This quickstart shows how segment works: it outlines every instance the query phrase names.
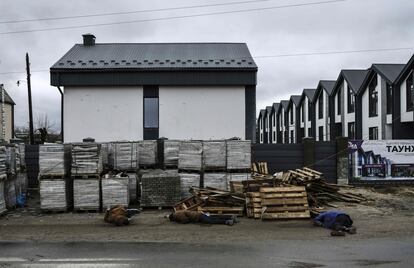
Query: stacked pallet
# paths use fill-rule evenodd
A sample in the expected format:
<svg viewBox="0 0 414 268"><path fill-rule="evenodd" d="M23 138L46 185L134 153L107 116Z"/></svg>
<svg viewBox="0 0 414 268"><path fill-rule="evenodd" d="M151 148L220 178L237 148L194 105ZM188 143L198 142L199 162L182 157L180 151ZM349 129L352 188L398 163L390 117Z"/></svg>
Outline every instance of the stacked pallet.
<svg viewBox="0 0 414 268"><path fill-rule="evenodd" d="M71 167L71 172L72 176L75 175L80 175L99 174L103 171L102 163L102 159L100 147L100 144L96 143L88 142L83 143L76 143L72 144L71 153L72 162Z"/></svg>
<svg viewBox="0 0 414 268"><path fill-rule="evenodd" d="M1 215L7 211L6 206L5 198L4 187L5 189L4 185L4 181L0 180L0 215Z"/></svg>
<svg viewBox="0 0 414 268"><path fill-rule="evenodd" d="M101 149L102 165L104 170L106 170L110 169L110 155L112 148L111 143L101 143Z"/></svg>
<svg viewBox="0 0 414 268"><path fill-rule="evenodd" d="M40 206L43 211L67 211L68 207L68 192L66 180L62 179L43 179L39 181L40 185Z"/></svg>
<svg viewBox="0 0 414 268"><path fill-rule="evenodd" d="M7 173L10 174L16 174L16 147L13 145L10 145L6 146L6 161Z"/></svg>
<svg viewBox="0 0 414 268"><path fill-rule="evenodd" d="M183 199L187 198L191 196L190 189L195 186L198 187L200 186L200 174L192 173L179 173L181 186L181 199Z"/></svg>
<svg viewBox="0 0 414 268"><path fill-rule="evenodd" d="M205 173L204 175L204 179L203 184L204 182L204 187L208 187L226 191L228 190L227 174L225 173Z"/></svg>
<svg viewBox="0 0 414 268"><path fill-rule="evenodd" d="M247 140L228 140L227 143L226 152L227 166L227 170L232 171L236 171L241 170L245 171L250 170L251 166L251 142Z"/></svg>
<svg viewBox="0 0 414 268"><path fill-rule="evenodd" d="M25 171L26 169L25 152L25 144L23 143L19 144L18 145L20 157L20 162L21 170Z"/></svg>
<svg viewBox="0 0 414 268"><path fill-rule="evenodd" d="M100 144L89 142L79 143L72 144L72 154L71 181L73 181L73 197L74 209L78 211L86 210L97 211L100 209L100 175L103 169L102 164L102 157Z"/></svg>
<svg viewBox="0 0 414 268"><path fill-rule="evenodd" d="M0 181L5 179L7 176L6 156L6 147L4 146L0 146Z"/></svg>
<svg viewBox="0 0 414 268"><path fill-rule="evenodd" d="M154 167L158 163L157 156L157 141L155 140L145 140L143 141L139 141L138 144L138 151L139 161L138 161L140 166L145 168Z"/></svg>
<svg viewBox="0 0 414 268"><path fill-rule="evenodd" d="M138 199L137 193L140 192L140 188L138 178L138 176L136 172L129 172L127 174L129 182L129 197L130 203L135 203Z"/></svg>
<svg viewBox="0 0 414 268"><path fill-rule="evenodd" d="M78 211L98 211L100 208L100 181L97 177L97 179L77 179L73 181L73 197L74 209Z"/></svg>
<svg viewBox="0 0 414 268"><path fill-rule="evenodd" d="M171 207L181 199L181 188L180 177L177 171L167 170L169 171L157 170L151 170L151 171L144 173L141 178L141 207Z"/></svg>
<svg viewBox="0 0 414 268"><path fill-rule="evenodd" d="M16 197L15 180L15 176L13 175L14 176L9 176L7 180L5 181L4 186L4 192L6 208L10 210L14 209L16 206Z"/></svg>
<svg viewBox="0 0 414 268"><path fill-rule="evenodd" d="M67 167L65 155L65 149L63 144L49 144L45 145L39 145L39 172L40 176L47 175L64 175L67 171Z"/></svg>
<svg viewBox="0 0 414 268"><path fill-rule="evenodd" d="M308 204L306 191L305 187L295 186L290 187L264 187L260 189L261 206L262 212L261 218L264 220L291 219L297 219L310 218L310 213Z"/></svg>
<svg viewBox="0 0 414 268"><path fill-rule="evenodd" d="M228 173L227 176L227 187L233 192L237 192L242 193L243 191L243 186L242 181L246 181L251 179L251 174L249 173Z"/></svg>
<svg viewBox="0 0 414 268"><path fill-rule="evenodd" d="M251 218L260 219L261 217L262 210L261 201L261 197L260 192L249 192L247 193L246 194L246 211L247 217Z"/></svg>
<svg viewBox="0 0 414 268"><path fill-rule="evenodd" d="M138 152L138 142L116 142L111 144L110 157L109 157L112 168L116 170L125 171L134 171L138 169L138 159L139 161Z"/></svg>
<svg viewBox="0 0 414 268"><path fill-rule="evenodd" d="M164 166L167 168L177 168L178 166L179 153L180 141L176 140L164 140Z"/></svg>
<svg viewBox="0 0 414 268"><path fill-rule="evenodd" d="M179 150L179 154L178 165L179 170L188 171L195 171L197 172L202 170L202 156L203 146L201 141L182 141L180 144Z"/></svg>
<svg viewBox="0 0 414 268"><path fill-rule="evenodd" d="M109 176L105 175L101 180L102 194L102 208L110 208L119 205L127 207L129 204L129 177L113 176Z"/></svg>
<svg viewBox="0 0 414 268"><path fill-rule="evenodd" d="M224 141L203 141L202 143L203 159L203 169L206 170L221 171L226 169L226 142Z"/></svg>

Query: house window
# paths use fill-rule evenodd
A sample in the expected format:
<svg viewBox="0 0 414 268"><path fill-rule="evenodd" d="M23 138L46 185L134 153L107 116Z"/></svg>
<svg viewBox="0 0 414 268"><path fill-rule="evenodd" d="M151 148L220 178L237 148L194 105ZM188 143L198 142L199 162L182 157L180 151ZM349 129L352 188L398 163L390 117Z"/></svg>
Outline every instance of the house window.
<svg viewBox="0 0 414 268"><path fill-rule="evenodd" d="M386 83L386 103L387 107L386 108L387 114L392 114L393 106L393 90L392 86L388 83Z"/></svg>
<svg viewBox="0 0 414 268"><path fill-rule="evenodd" d="M353 113L355 110L355 96L352 90L348 84L347 91L347 99L348 113Z"/></svg>
<svg viewBox="0 0 414 268"><path fill-rule="evenodd" d="M308 131L308 137L311 137L311 128L309 126Z"/></svg>
<svg viewBox="0 0 414 268"><path fill-rule="evenodd" d="M355 139L355 122L350 122L352 123L348 123L348 138L351 139Z"/></svg>
<svg viewBox="0 0 414 268"><path fill-rule="evenodd" d="M302 104L301 109L301 120L302 118L301 122L304 122L305 114L304 109L305 111L305 108Z"/></svg>
<svg viewBox="0 0 414 268"><path fill-rule="evenodd" d="M290 132L290 143L294 143L294 132L292 129Z"/></svg>
<svg viewBox="0 0 414 268"><path fill-rule="evenodd" d="M319 135L319 141L323 141L324 140L323 127L324 126L320 126L319 129L318 137Z"/></svg>
<svg viewBox="0 0 414 268"><path fill-rule="evenodd" d="M323 91L322 91L319 96L318 99L318 118L321 119L323 118L323 104L324 106L323 101Z"/></svg>
<svg viewBox="0 0 414 268"><path fill-rule="evenodd" d="M263 133L261 133L260 136L261 143L263 143Z"/></svg>
<svg viewBox="0 0 414 268"><path fill-rule="evenodd" d="M310 102L307 103L308 110L308 114L307 115L308 121L311 121L311 116L312 112L311 109L312 107Z"/></svg>
<svg viewBox="0 0 414 268"><path fill-rule="evenodd" d="M290 124L294 124L293 119L293 107L290 111Z"/></svg>
<svg viewBox="0 0 414 268"><path fill-rule="evenodd" d="M376 88L377 88L377 77L375 76L372 80L369 86L369 100L368 98L369 104L369 117L374 117L378 115L378 92Z"/></svg>
<svg viewBox="0 0 414 268"><path fill-rule="evenodd" d="M144 121L144 139L146 140L153 139L157 139L159 134L159 98L158 87L148 86L144 86L144 98L143 102L144 114L143 113Z"/></svg>
<svg viewBox="0 0 414 268"><path fill-rule="evenodd" d="M369 140L378 140L378 127L370 127L369 130Z"/></svg>
<svg viewBox="0 0 414 268"><path fill-rule="evenodd" d="M338 91L337 96L337 115L340 115L341 113L341 87Z"/></svg>
<svg viewBox="0 0 414 268"><path fill-rule="evenodd" d="M414 87L413 89L414 84L413 77L413 73L411 73L407 79L406 84L406 103L407 111L412 111L413 109L414 103L413 105L414 97Z"/></svg>

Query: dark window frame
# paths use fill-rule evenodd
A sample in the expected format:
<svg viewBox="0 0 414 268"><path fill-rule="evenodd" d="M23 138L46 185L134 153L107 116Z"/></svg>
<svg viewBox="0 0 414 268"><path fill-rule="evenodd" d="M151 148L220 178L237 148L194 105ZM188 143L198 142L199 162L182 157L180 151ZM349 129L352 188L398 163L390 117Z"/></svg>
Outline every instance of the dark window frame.
<svg viewBox="0 0 414 268"><path fill-rule="evenodd" d="M308 121L312 121L312 117L311 119L312 113L312 108L311 103L308 99L307 105L308 111L308 115L307 117Z"/></svg>
<svg viewBox="0 0 414 268"><path fill-rule="evenodd" d="M369 140L378 140L378 127L370 127L369 130Z"/></svg>
<svg viewBox="0 0 414 268"><path fill-rule="evenodd" d="M392 114L393 106L393 89L392 85L387 82L386 85L386 113L388 114Z"/></svg>
<svg viewBox="0 0 414 268"><path fill-rule="evenodd" d="M347 87L347 113L354 113L355 111L355 95L350 86L348 84Z"/></svg>
<svg viewBox="0 0 414 268"><path fill-rule="evenodd" d="M145 140L149 140L158 139L159 137L159 115L160 117L159 108L159 87L157 86L144 86L143 89L143 139ZM146 107L145 103L146 103L145 99L158 99L158 112L157 127L146 127Z"/></svg>
<svg viewBox="0 0 414 268"><path fill-rule="evenodd" d="M406 111L409 112L413 111L414 107L414 71L412 71L408 77L406 81Z"/></svg>
<svg viewBox="0 0 414 268"><path fill-rule="evenodd" d="M290 124L294 124L294 111L293 104L291 108L289 111L289 116Z"/></svg>
<svg viewBox="0 0 414 268"><path fill-rule="evenodd" d="M324 103L323 96L323 91L321 91L320 95L318 97L318 119L322 119L323 117L323 110L324 106L323 108Z"/></svg>
<svg viewBox="0 0 414 268"><path fill-rule="evenodd" d="M302 119L301 117L301 122L304 123L305 121L305 106L304 108L305 102L301 107L301 115Z"/></svg>
<svg viewBox="0 0 414 268"><path fill-rule="evenodd" d="M342 109L341 96L342 88L339 88L337 95L337 115L341 115L341 107Z"/></svg>
<svg viewBox="0 0 414 268"><path fill-rule="evenodd" d="M348 125L348 138L354 140L355 138L356 129L355 128L355 122L349 122Z"/></svg>
<svg viewBox="0 0 414 268"><path fill-rule="evenodd" d="M374 117L378 116L378 90L376 89L378 85L378 80L377 75L375 75L369 84L368 91L368 101L369 113L369 117Z"/></svg>
<svg viewBox="0 0 414 268"><path fill-rule="evenodd" d="M323 126L320 126L318 127L319 133L318 132L319 141L324 141L324 135L323 131L324 127Z"/></svg>

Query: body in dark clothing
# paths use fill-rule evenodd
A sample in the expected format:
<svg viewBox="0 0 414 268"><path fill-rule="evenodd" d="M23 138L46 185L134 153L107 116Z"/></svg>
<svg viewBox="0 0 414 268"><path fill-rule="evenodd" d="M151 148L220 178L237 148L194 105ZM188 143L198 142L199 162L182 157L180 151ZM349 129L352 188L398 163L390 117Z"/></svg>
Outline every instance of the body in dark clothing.
<svg viewBox="0 0 414 268"><path fill-rule="evenodd" d="M174 222L186 224L187 223L195 223L216 224L223 224L232 225L235 221L235 216L233 215L208 215L204 213L196 211L191 211L186 210L182 211L178 211L171 214L169 216L170 221L174 221Z"/></svg>
<svg viewBox="0 0 414 268"><path fill-rule="evenodd" d="M321 213L314 219L314 223L319 226L322 226L326 228L331 229L333 230L332 235L344 235L343 231L344 232L347 232L353 234L356 232L356 228L352 226L353 222L350 216L343 212L339 211L331 210L333 211L329 211Z"/></svg>

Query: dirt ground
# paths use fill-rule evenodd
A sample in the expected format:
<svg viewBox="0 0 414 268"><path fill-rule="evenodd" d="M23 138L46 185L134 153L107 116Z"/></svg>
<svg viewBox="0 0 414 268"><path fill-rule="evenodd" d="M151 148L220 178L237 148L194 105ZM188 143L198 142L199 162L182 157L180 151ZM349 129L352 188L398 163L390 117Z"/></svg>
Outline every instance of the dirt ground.
<svg viewBox="0 0 414 268"><path fill-rule="evenodd" d="M31 207L16 210L0 217L0 240L27 241L136 241L207 242L234 241L262 241L278 239L330 239L329 230L313 226L311 220L277 221L265 221L250 219L244 217L240 218L240 223L233 226L190 224L184 225L169 222L164 216L169 214L170 210L144 210L135 217L131 225L124 227L117 227L109 225L103 222L103 213L66 213L44 214L33 203ZM346 238L351 239L384 238L388 237L399 238L409 238L414 236L414 187L387 187L378 188L353 188L344 190L363 195L370 200L361 204L334 203L337 209L347 212L354 219L354 224L358 229L358 233Z"/></svg>

